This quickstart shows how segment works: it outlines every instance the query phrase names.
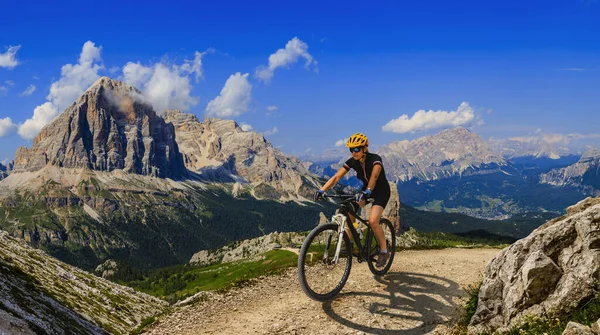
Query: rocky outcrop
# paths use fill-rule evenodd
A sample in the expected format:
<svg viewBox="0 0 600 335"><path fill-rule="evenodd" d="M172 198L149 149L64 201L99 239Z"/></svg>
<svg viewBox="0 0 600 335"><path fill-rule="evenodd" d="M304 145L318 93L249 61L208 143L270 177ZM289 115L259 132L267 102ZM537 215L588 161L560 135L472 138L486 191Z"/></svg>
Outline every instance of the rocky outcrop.
<svg viewBox="0 0 600 335"><path fill-rule="evenodd" d="M94 272L101 277L105 279L109 279L109 280L114 277L114 275L118 272L119 268L119 267L118 263L114 260L110 259L97 266Z"/></svg>
<svg viewBox="0 0 600 335"><path fill-rule="evenodd" d="M486 331L505 330L522 322L522 318L528 315L545 317L551 312L571 310L578 307L581 303L595 295L600 281L600 198L588 198L573 206L568 208L565 216L549 221L531 233L528 237L521 239L502 251L487 265L479 295L478 307L470 323L470 329L477 332Z"/></svg>
<svg viewBox="0 0 600 335"><path fill-rule="evenodd" d="M304 241L306 234L294 233L281 233L276 232L257 238L240 241L216 250L202 250L193 255L189 263L196 265L207 265L217 263L227 263L255 257L259 256L270 250L277 249L284 247L299 247Z"/></svg>
<svg viewBox="0 0 600 335"><path fill-rule="evenodd" d="M168 304L156 298L137 292L130 288L118 285L63 263L47 255L42 251L28 246L24 241L12 238L6 232L0 231L0 334L62 334L67 330L75 334L126 334L148 317L153 316L165 310Z"/></svg>
<svg viewBox="0 0 600 335"><path fill-rule="evenodd" d="M174 125L179 149L183 155L185 164L188 169L197 173L202 177L211 181L224 182L238 181L253 184L252 195L258 198L286 199L288 195L307 197L316 186L316 178L296 157L288 157L266 140L262 134L242 130L237 123L232 120L206 119L201 123L194 115L183 113L179 111L168 111L164 120Z"/></svg>
<svg viewBox="0 0 600 335"><path fill-rule="evenodd" d="M150 104L144 102L140 91L133 87L118 81L103 76L51 123L43 128L30 149L19 147L15 157L15 171L36 171L47 165L71 168L85 168L102 171L121 169L126 172L161 177L177 178L186 175L186 170L176 142L174 128L155 113Z"/></svg>
<svg viewBox="0 0 600 335"><path fill-rule="evenodd" d="M462 127L458 127L453 129L445 130L433 136L427 136L411 141L395 141L376 150L378 154L382 156L386 173L388 180L407 181L412 179L433 180L456 176L462 176L494 172L498 172L506 163L502 157L494 152L487 143L476 134Z"/></svg>
<svg viewBox="0 0 600 335"><path fill-rule="evenodd" d="M540 182L556 186L573 186L580 189L585 193L592 196L596 196L600 195L600 150L594 149L590 149L580 158L578 162L564 168L554 169L548 173L540 175Z"/></svg>
<svg viewBox="0 0 600 335"><path fill-rule="evenodd" d="M390 198L384 210L382 217L387 218L397 229L397 225L400 223L400 200L396 183L392 182L389 182L391 191ZM368 220L369 215L372 204L368 204L363 207L361 212L361 216L364 220Z"/></svg>

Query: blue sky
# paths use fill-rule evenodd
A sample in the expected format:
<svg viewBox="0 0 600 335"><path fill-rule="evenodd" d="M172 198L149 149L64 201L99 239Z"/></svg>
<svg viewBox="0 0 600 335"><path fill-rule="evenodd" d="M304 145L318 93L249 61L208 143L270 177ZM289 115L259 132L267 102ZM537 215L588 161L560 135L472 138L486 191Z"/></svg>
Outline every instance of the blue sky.
<svg viewBox="0 0 600 335"><path fill-rule="evenodd" d="M600 132L600 2L596 1L463 1L459 3L446 1L326 2L287 3L283 2L162 2L64 1L58 4L4 1L0 5L0 159L12 159L18 145L30 146L37 131L98 77L104 75L136 84L158 108L182 108L203 118L208 115L232 119L263 134L286 154L320 153L357 131L366 133L375 147L396 140L413 139L458 125L466 126L487 139L546 134L580 134L597 141Z"/></svg>

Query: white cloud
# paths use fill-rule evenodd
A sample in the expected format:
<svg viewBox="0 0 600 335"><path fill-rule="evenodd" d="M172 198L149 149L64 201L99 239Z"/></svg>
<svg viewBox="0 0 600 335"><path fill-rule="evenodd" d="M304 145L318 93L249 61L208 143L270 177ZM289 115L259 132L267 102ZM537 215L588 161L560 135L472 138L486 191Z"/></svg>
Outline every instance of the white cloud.
<svg viewBox="0 0 600 335"><path fill-rule="evenodd" d="M7 118L0 119L0 137L2 137L6 136L10 134L16 129L16 125L13 123L11 118L9 117L5 117Z"/></svg>
<svg viewBox="0 0 600 335"><path fill-rule="evenodd" d="M336 140L335 147L339 147L344 146L347 141L347 139L341 139L337 141Z"/></svg>
<svg viewBox="0 0 600 335"><path fill-rule="evenodd" d="M18 127L18 132L21 137L25 139L34 139L41 130L45 125L49 123L58 115L59 111L57 107L50 102L47 102L35 108L33 117L27 120L22 124Z"/></svg>
<svg viewBox="0 0 600 335"><path fill-rule="evenodd" d="M433 129L454 127L461 126L470 126L482 123L477 118L472 107L466 102L462 102L456 111L447 111L419 110L410 118L405 113L396 119L390 121L382 127L383 131L399 133L403 133L428 130Z"/></svg>
<svg viewBox="0 0 600 335"><path fill-rule="evenodd" d="M180 65L172 65L162 62L149 66L141 65L138 61L137 63L129 62L123 67L124 81L131 85L136 87L143 91L145 97L157 112L161 113L168 109L176 109L186 111L191 107L198 103L198 99L191 95L192 90L189 75L195 74L196 83L203 76L202 61L202 57L206 54L214 51L210 49L202 53L196 51L194 60L184 60L184 64Z"/></svg>
<svg viewBox="0 0 600 335"><path fill-rule="evenodd" d="M254 128L250 125L245 123L241 123L240 126L241 127L243 131L250 131Z"/></svg>
<svg viewBox="0 0 600 335"><path fill-rule="evenodd" d="M277 110L279 108L276 106L267 106L267 111L269 111L269 112Z"/></svg>
<svg viewBox="0 0 600 335"><path fill-rule="evenodd" d="M14 81L10 80L6 80L5 83L10 86L14 86Z"/></svg>
<svg viewBox="0 0 600 335"><path fill-rule="evenodd" d="M25 91L20 94L20 96L29 96L35 92L36 88L36 86L32 84L33 85L29 85Z"/></svg>
<svg viewBox="0 0 600 335"><path fill-rule="evenodd" d="M251 101L251 91L252 87L248 80L249 73L243 74L239 72L229 77L220 93L216 98L209 102L206 108L206 113L211 116L216 116L222 118L230 118L238 116L246 112Z"/></svg>
<svg viewBox="0 0 600 335"><path fill-rule="evenodd" d="M19 46L10 46L6 52L4 53L0 53L0 67L5 67L11 69L15 67L19 64L18 60L16 58L16 54L19 49L20 49L21 45L17 45Z"/></svg>
<svg viewBox="0 0 600 335"><path fill-rule="evenodd" d="M0 96L4 95L8 92L8 88L4 86L0 86Z"/></svg>
<svg viewBox="0 0 600 335"><path fill-rule="evenodd" d="M96 47L93 42L89 41L84 43L80 56L78 64L66 64L61 69L61 78L50 86L50 92L46 98L56 106L58 110L63 110L76 100L90 85L100 78L99 71L104 68L102 64L102 60L100 55L102 47Z"/></svg>
<svg viewBox="0 0 600 335"><path fill-rule="evenodd" d="M89 41L84 43L77 64L67 64L61 67L61 78L52 84L49 93L46 98L48 102L38 106L34 109L34 113L33 117L20 124L18 132L21 137L25 139L31 139L35 137L44 126L52 121L59 113L59 111L64 109L72 103L93 83L100 78L99 71L103 69L102 60L100 55L102 47L96 47L93 42ZM23 94L30 90L32 84Z"/></svg>
<svg viewBox="0 0 600 335"><path fill-rule="evenodd" d="M306 59L305 68L308 69L312 62L316 66L317 62L313 61L313 57L308 52L308 45L296 37L295 37L288 41L284 49L280 49L270 55L268 60L269 62L268 66L260 66L256 69L255 76L266 83L270 82L275 70L280 67L288 67L291 65L296 63L300 57Z"/></svg>
<svg viewBox="0 0 600 335"><path fill-rule="evenodd" d="M274 134L278 132L278 128L275 126L272 130L268 130L264 132L265 137L266 136L269 136Z"/></svg>
<svg viewBox="0 0 600 335"><path fill-rule="evenodd" d="M215 50L210 47L207 51L200 53L202 52L195 51L195 56L194 60L185 60L183 65L181 65L180 70L184 73L190 74L195 73L195 80L198 84L199 79L204 77L203 76L202 59L204 55L215 52Z"/></svg>

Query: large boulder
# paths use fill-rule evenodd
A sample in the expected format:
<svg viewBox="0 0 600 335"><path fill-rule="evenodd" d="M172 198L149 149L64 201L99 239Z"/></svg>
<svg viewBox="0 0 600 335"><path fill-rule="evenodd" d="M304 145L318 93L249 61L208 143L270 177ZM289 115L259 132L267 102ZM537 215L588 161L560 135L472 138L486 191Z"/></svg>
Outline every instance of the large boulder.
<svg viewBox="0 0 600 335"><path fill-rule="evenodd" d="M565 216L552 220L541 226L529 235L501 251L487 266L480 291L478 306L469 326L470 331L476 332L504 330L520 324L524 316L529 315L543 317L552 312L572 310L594 295L600 281L600 198L588 198L575 205L568 208Z"/></svg>

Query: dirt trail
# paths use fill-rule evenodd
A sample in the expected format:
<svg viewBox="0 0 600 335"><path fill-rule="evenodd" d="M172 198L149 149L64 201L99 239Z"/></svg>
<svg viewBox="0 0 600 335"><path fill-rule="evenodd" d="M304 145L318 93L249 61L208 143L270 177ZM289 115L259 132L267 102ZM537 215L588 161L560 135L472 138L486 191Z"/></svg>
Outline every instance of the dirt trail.
<svg viewBox="0 0 600 335"><path fill-rule="evenodd" d="M146 334L426 334L443 334L458 314L458 306L462 305L461 298L466 296L463 287L479 280L487 262L498 253L499 249L444 249L446 250L405 251L398 253L390 272L379 279L371 274L366 264L354 262L348 282L338 297L333 302L321 303L308 299L299 286L294 268L280 276L265 278L255 285L234 291L224 295L210 295L205 301L180 308L156 322Z"/></svg>

